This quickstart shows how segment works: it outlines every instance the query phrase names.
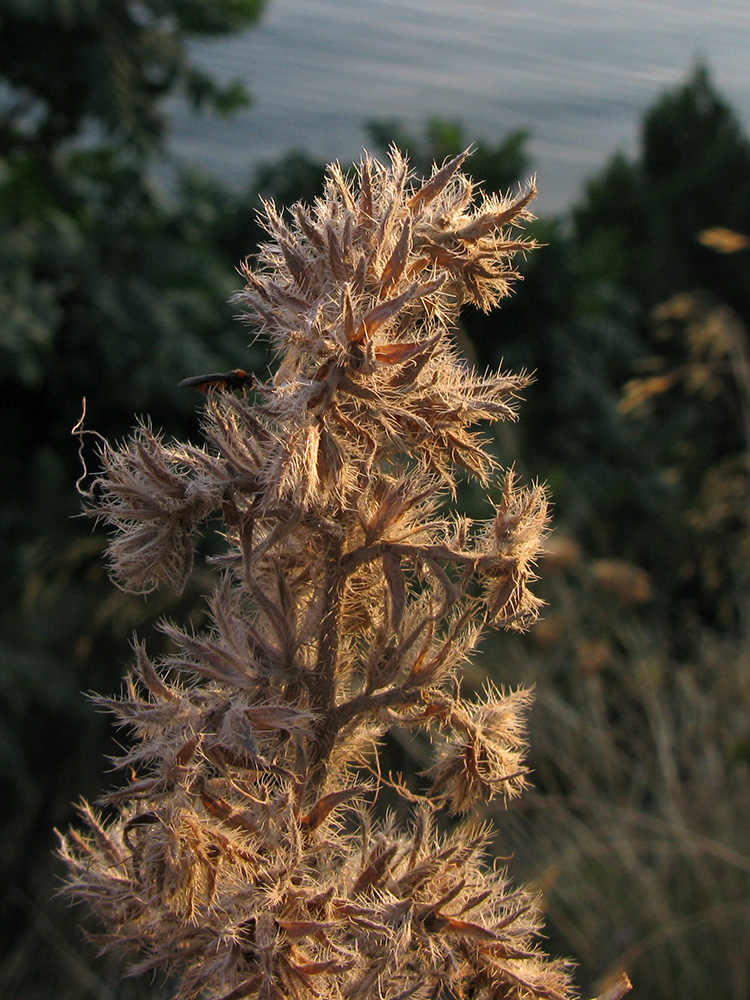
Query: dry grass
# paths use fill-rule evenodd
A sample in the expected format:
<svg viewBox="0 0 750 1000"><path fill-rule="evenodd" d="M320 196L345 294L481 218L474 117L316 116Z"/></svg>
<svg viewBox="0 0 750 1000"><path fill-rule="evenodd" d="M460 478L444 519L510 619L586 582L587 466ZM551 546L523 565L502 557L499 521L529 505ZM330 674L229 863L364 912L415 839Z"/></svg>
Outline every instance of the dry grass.
<svg viewBox="0 0 750 1000"><path fill-rule="evenodd" d="M750 993L750 713L748 598L748 404L750 397L747 333L731 310L700 295L680 295L656 311L657 332L682 344L684 357L668 364L655 357L646 371L626 387L622 409L654 420L660 406L698 406L707 426L715 418L712 408L733 395L744 421L745 453L721 456L701 468L671 470L696 484L681 558L694 592L710 596L716 609L710 626L695 615L680 620L680 632L649 603L659 594L642 570L619 563L586 562L572 539L553 539L543 573L551 587L549 612L520 656L519 671L539 677L531 733L534 785L503 825L504 849L516 848L519 867L543 888L548 922L557 943L578 957L584 981L627 969L639 997L658 999L666 996L744 998Z"/></svg>
<svg viewBox="0 0 750 1000"><path fill-rule="evenodd" d="M621 644L621 653L601 671L578 672L562 694L540 680L532 730L534 788L524 798L503 827L504 845L517 848L520 869L544 888L546 912L556 940L582 963L582 977L590 982L603 974L628 971L640 996L657 998L675 992L687 997L719 995L736 1000L748 995L750 962L750 856L746 837L750 822L749 728L745 658L734 643L706 641L693 662L677 662L632 634Z"/></svg>

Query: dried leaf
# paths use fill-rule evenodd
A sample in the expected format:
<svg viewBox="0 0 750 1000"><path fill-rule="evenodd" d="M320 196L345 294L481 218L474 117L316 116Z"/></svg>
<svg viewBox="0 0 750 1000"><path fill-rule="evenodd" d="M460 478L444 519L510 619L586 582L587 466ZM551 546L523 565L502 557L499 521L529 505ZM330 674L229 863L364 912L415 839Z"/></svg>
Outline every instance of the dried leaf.
<svg viewBox="0 0 750 1000"><path fill-rule="evenodd" d="M433 929L440 933L459 935L483 942L496 941L497 937L495 933L478 924L443 915L439 913L431 913L426 923L429 929Z"/></svg>
<svg viewBox="0 0 750 1000"><path fill-rule="evenodd" d="M435 346L441 338L441 334L438 334L426 341L407 343L396 343L384 345L375 349L374 353L377 361L387 364L400 364L418 357L423 354L429 352L431 348Z"/></svg>
<svg viewBox="0 0 750 1000"><path fill-rule="evenodd" d="M507 224L520 215L537 194L536 186L532 183L524 192L504 208L498 211L479 215L471 222L455 231L455 236L468 242L474 243L488 233ZM524 244L508 244L508 250L518 250L524 248Z"/></svg>
<svg viewBox="0 0 750 1000"><path fill-rule="evenodd" d="M453 176L457 173L468 156L470 151L468 149L453 158L440 169L413 195L409 199L407 203L410 208L415 211L436 198L439 193L447 186Z"/></svg>
<svg viewBox="0 0 750 1000"><path fill-rule="evenodd" d="M332 925L327 922L308 920L292 920L276 918L276 924L291 938L298 938L321 935Z"/></svg>
<svg viewBox="0 0 750 1000"><path fill-rule="evenodd" d="M717 252L725 254L733 253L750 247L750 237L724 227L714 227L698 232L697 241Z"/></svg>
<svg viewBox="0 0 750 1000"><path fill-rule="evenodd" d="M156 672L141 643L135 642L133 646L136 658L134 669L136 673L150 691L155 695L163 700L172 701L176 700L177 696L161 679Z"/></svg>
<svg viewBox="0 0 750 1000"><path fill-rule="evenodd" d="M412 301L430 295L440 287L445 282L445 275L424 284L414 282L398 296L381 302L367 313L364 318L364 323L366 330L366 339L371 339L372 335L385 323L398 314L405 305Z"/></svg>
<svg viewBox="0 0 750 1000"><path fill-rule="evenodd" d="M192 760L198 747L202 740L202 734L198 733L184 743L175 755L174 761L178 766L183 767Z"/></svg>
<svg viewBox="0 0 750 1000"><path fill-rule="evenodd" d="M342 803L360 794L366 790L366 786L358 785L353 787L329 793L318 800L308 813L301 817L299 821L301 826L310 830L314 830L323 822L333 809Z"/></svg>
<svg viewBox="0 0 750 1000"><path fill-rule="evenodd" d="M200 799L209 814L219 819L227 825L234 828L253 833L257 833L257 825L250 819L248 815L235 810L225 798L212 795L204 786L199 793Z"/></svg>
<svg viewBox="0 0 750 1000"><path fill-rule="evenodd" d="M396 843L384 848L378 847L369 862L360 874L352 887L351 893L355 895L383 881L390 862L398 851L400 845Z"/></svg>
<svg viewBox="0 0 750 1000"><path fill-rule="evenodd" d="M352 343L361 341L364 334L364 328L362 325L355 327L352 302L349 286L344 289L343 298L343 327L345 336L348 341Z"/></svg>
<svg viewBox="0 0 750 1000"><path fill-rule="evenodd" d="M398 282L402 275L411 249L411 221L408 217L404 223L402 232L381 274L381 285L385 292Z"/></svg>

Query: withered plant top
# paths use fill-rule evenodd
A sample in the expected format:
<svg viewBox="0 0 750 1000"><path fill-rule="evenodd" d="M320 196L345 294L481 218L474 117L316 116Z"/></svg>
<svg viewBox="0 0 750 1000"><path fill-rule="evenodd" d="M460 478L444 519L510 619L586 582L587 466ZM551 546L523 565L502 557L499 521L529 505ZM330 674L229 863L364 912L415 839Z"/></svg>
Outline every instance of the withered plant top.
<svg viewBox="0 0 750 1000"><path fill-rule="evenodd" d="M512 796L522 791L526 693L489 690L478 704L461 700L457 676L487 625L524 628L538 611L527 585L546 527L546 503L542 489L519 490L508 473L493 517L482 523L440 513L440 493L451 488L457 465L486 483L495 466L475 425L511 417L525 376L475 373L459 356L449 334L465 301L487 309L509 290L512 254L532 246L512 233L526 217L533 187L513 200L476 194L458 156L420 186L412 184L405 160L395 151L386 167L367 156L353 182L331 167L324 195L312 208L296 205L288 222L266 205L268 241L253 266L245 265L246 288L237 297L254 329L273 342L280 363L275 375L248 395L207 394L204 448L168 443L142 425L122 447L105 446L92 511L115 529L109 550L113 575L124 588L142 592L165 582L181 587L191 569L194 538L203 521L220 513L228 535L207 632L197 636L167 625L177 651L155 664L140 646L123 698L106 702L135 738L121 762L131 779L108 799L112 815L105 821L85 806L88 834L72 832L63 840L74 892L88 900L106 927L104 946L126 945L141 953L135 971L162 966L174 976L176 996L405 1000L409 997L561 998L569 991L566 967L543 956L533 942L539 922L534 899L482 864L485 834L460 824L449 837L437 833L435 816L443 804L459 815L498 794ZM377 778L377 740L392 726L429 729L436 750L424 795L415 797L393 779ZM378 791L385 780L414 803L414 820L406 830L374 814Z"/></svg>

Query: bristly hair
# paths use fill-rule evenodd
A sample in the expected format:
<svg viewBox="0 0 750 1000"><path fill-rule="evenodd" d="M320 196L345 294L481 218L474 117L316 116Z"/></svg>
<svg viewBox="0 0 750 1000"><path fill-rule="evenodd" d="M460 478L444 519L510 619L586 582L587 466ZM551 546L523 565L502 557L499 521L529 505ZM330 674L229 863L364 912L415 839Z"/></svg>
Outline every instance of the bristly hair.
<svg viewBox="0 0 750 1000"><path fill-rule="evenodd" d="M514 197L477 196L459 155L418 184L395 149L386 166L366 155L352 178L331 166L323 196L312 206L296 205L285 218L269 203L263 211L269 241L244 269L246 288L235 297L246 317L275 347L279 368L251 392L206 390L203 448L166 442L143 425L119 448L106 445L90 511L114 529L108 556L118 585L139 592L167 583L180 588L191 570L195 538L208 518L223 517L227 542L205 632L165 626L175 651L155 663L140 644L122 697L104 702L133 738L120 763L129 777L109 796L106 820L86 804L80 811L87 832L72 831L61 839L72 892L88 902L104 926L102 946L131 949L134 973L160 968L173 977L174 997L349 1000L474 997L489 1000L562 1000L570 996L569 966L540 952L538 901L485 863L486 836L460 825L450 837L437 832L436 816L444 805L463 813L493 798L519 795L526 782L524 720L530 694L489 689L478 705L462 700L458 677L487 627L527 628L540 605L528 588L548 524L542 487L521 488L507 472L495 514L486 524L440 513L442 495L453 488L457 467L486 484L497 466L476 424L514 418L526 375L475 373L460 356L450 335L463 303L491 309L517 278L512 257L534 246L516 232L529 215L533 184ZM379 777L378 742L391 726L429 730L436 738L436 761L426 776L432 787L416 796L398 778ZM386 784L410 802L415 812L407 829L377 813L378 790Z"/></svg>

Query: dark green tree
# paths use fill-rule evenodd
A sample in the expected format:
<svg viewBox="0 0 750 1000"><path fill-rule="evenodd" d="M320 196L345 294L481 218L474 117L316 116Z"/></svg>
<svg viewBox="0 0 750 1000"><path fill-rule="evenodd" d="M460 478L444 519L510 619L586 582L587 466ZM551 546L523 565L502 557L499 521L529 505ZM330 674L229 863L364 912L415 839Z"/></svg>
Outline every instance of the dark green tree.
<svg viewBox="0 0 750 1000"><path fill-rule="evenodd" d="M695 239L702 230L720 226L743 233L750 232L750 143L735 113L714 87L708 69L699 65L683 85L664 95L644 117L640 157L632 161L619 153L590 185L573 215L576 236L587 278L620 284L646 311L678 291L701 287L736 308L746 322L750 317L750 298L743 256L720 256Z"/></svg>
<svg viewBox="0 0 750 1000"><path fill-rule="evenodd" d="M634 447L628 466L637 482L643 455L654 474L641 479L641 492L656 501L649 517L634 516L621 521L635 558L652 569L668 592L672 606L727 625L726 603L721 595L736 577L737 532L746 530L738 506L747 440L745 421L748 388L743 370L750 313L747 252L721 253L702 235L719 228L742 237L750 233L750 142L732 109L715 89L707 69L699 65L683 85L664 95L644 117L640 156L631 160L619 153L589 185L573 216L572 252L579 272L577 284L594 304L625 300L631 312L631 371L624 381L633 377L628 406L639 418L625 421ZM708 520L707 503L732 508L722 524L724 554L717 556L715 531L699 536ZM648 397L640 407L630 406L637 390Z"/></svg>
<svg viewBox="0 0 750 1000"><path fill-rule="evenodd" d="M74 483L81 471L71 431L86 396L90 423L102 432L118 434L132 423L132 413L148 411L167 427L194 422L194 400L175 387L181 378L208 366L247 363L247 337L224 304L235 285L236 254L224 247L225 195L217 186L183 176L169 157L167 100L177 97L203 113L228 113L248 99L239 83L221 87L191 61L189 40L238 30L258 18L264 0L0 0L0 314L0 379L6 415L0 495L0 536L5 568L0 585L0 694L6 707L0 726L1 793L5 803L0 871L5 889L0 907L0 933L9 959L0 965L0 993L21 997L43 971L23 960L54 940L58 930L40 938L39 914L48 906L52 825L67 821L69 799L95 789L87 763L103 733L79 694L97 683L111 688L118 681L131 629L143 613L138 603L114 592L102 603L103 578L96 567L102 542L80 519ZM64 996L64 984L47 981L42 990ZM81 983L66 979L75 996L81 996Z"/></svg>
<svg viewBox="0 0 750 1000"><path fill-rule="evenodd" d="M36 153L57 151L60 142L78 137L85 132L101 133L139 151L151 151L165 140L167 123L163 98L183 94L195 108L210 108L225 114L248 102L248 95L239 81L222 87L191 61L188 45L190 38L225 34L239 30L260 16L265 0L171 0L4 0L0 6L0 63L4 85L9 88L0 120L0 139L4 153L29 145Z"/></svg>

